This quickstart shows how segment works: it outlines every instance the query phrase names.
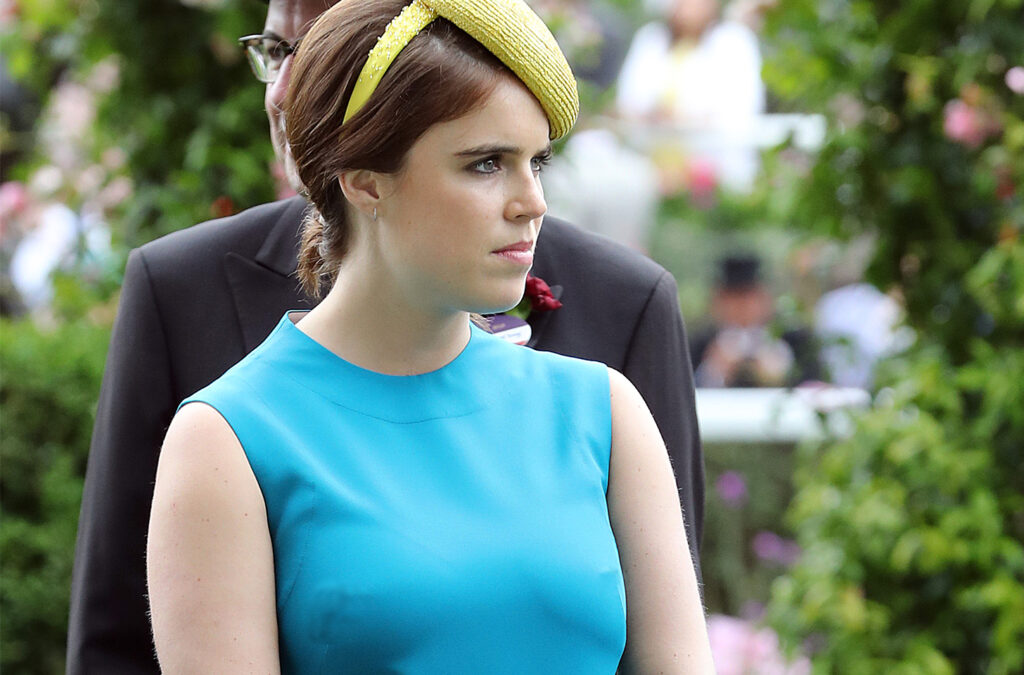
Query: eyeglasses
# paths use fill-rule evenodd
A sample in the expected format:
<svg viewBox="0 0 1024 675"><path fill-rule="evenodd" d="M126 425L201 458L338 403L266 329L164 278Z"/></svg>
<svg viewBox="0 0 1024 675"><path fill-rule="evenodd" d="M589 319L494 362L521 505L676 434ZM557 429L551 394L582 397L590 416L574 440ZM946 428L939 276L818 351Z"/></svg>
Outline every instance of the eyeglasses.
<svg viewBox="0 0 1024 675"><path fill-rule="evenodd" d="M294 44L276 38L263 35L250 35L239 38L239 43L243 47L252 70L256 78L261 82L269 84L274 82L286 58L298 49L302 38L297 39Z"/></svg>

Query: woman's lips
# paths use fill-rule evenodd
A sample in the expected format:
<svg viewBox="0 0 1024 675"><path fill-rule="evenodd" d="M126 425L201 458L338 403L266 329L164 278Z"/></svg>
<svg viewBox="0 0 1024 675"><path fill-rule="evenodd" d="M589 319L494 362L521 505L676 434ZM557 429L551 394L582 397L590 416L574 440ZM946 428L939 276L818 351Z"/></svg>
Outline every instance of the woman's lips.
<svg viewBox="0 0 1024 675"><path fill-rule="evenodd" d="M533 242L519 242L491 252L497 256L508 261L516 264L530 266L533 262Z"/></svg>

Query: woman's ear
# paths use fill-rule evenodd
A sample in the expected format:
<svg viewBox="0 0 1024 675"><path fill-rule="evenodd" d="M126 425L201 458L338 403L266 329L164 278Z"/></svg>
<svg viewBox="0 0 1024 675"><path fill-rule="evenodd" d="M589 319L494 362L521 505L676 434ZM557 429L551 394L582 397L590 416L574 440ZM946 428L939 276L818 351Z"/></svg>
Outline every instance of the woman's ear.
<svg viewBox="0 0 1024 675"><path fill-rule="evenodd" d="M368 216L375 213L382 196L387 176L378 172L367 170L352 170L340 173L337 178L345 198L350 204L361 212Z"/></svg>

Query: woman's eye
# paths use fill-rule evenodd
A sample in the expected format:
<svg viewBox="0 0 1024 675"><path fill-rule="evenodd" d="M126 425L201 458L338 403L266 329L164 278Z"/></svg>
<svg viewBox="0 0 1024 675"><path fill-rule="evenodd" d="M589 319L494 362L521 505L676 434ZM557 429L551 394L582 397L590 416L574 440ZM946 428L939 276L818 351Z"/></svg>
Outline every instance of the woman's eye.
<svg viewBox="0 0 1024 675"><path fill-rule="evenodd" d="M551 159L550 155L543 155L545 156L536 157L531 160L532 169L536 173L542 172L544 168L550 163Z"/></svg>
<svg viewBox="0 0 1024 675"><path fill-rule="evenodd" d="M487 158L489 159L482 160L473 165L474 170L483 173L493 173L499 169L497 160L493 158Z"/></svg>

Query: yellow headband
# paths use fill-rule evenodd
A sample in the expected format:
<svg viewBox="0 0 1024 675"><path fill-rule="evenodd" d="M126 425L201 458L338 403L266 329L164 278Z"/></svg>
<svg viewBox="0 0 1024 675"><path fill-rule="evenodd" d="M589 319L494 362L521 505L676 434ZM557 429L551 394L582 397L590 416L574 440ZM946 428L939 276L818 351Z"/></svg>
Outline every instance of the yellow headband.
<svg viewBox="0 0 1024 675"><path fill-rule="evenodd" d="M549 120L551 138L556 139L565 135L575 123L579 107L577 87L569 65L546 25L522 0L413 0L388 26L367 57L347 106L343 124L363 107L398 54L419 32L439 16L448 20L479 42L514 72L539 101Z"/></svg>

